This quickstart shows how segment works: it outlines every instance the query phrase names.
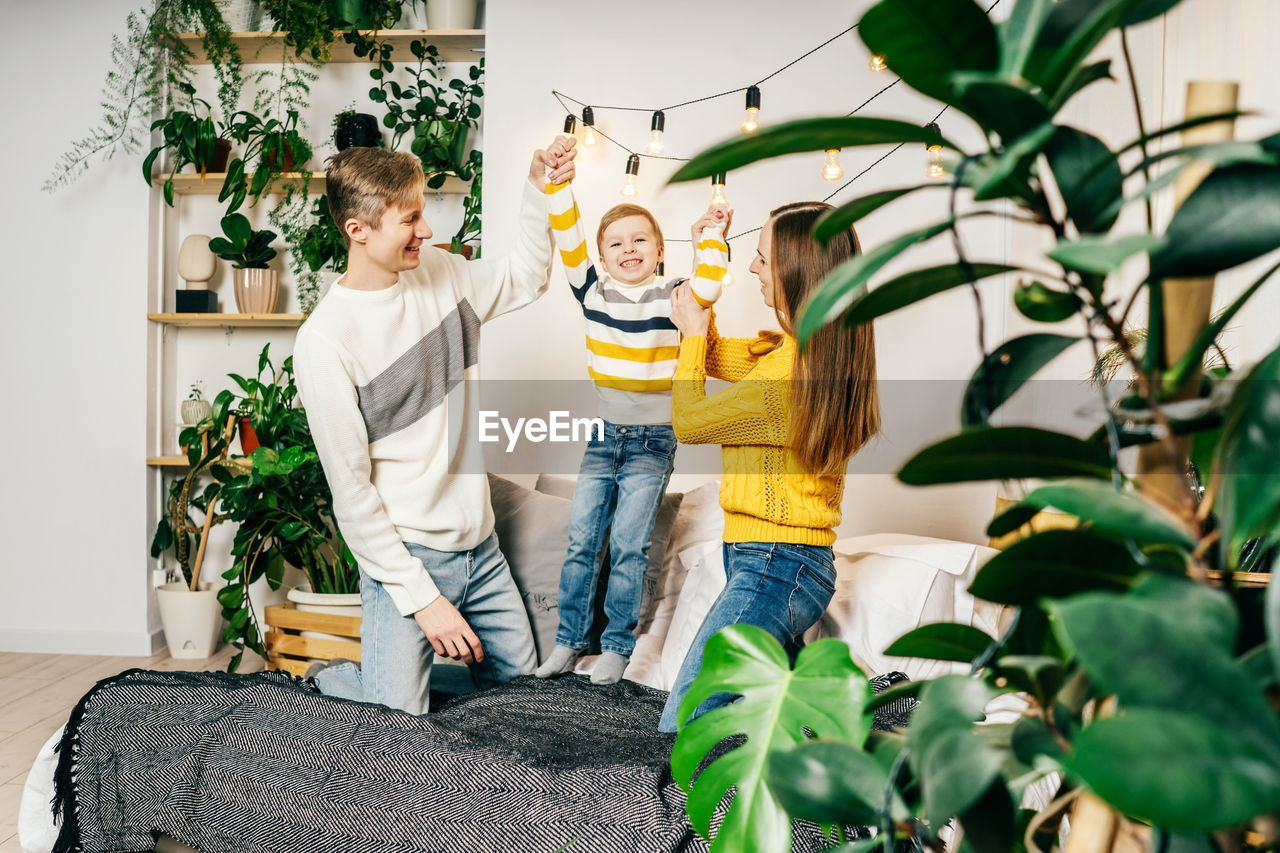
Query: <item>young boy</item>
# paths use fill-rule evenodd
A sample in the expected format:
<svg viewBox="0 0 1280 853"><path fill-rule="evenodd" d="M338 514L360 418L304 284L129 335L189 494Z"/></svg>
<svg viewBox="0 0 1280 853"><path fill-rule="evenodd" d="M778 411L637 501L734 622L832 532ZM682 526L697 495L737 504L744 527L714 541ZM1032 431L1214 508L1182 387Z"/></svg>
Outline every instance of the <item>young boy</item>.
<svg viewBox="0 0 1280 853"><path fill-rule="evenodd" d="M585 451L571 505L568 554L561 573L558 602L560 618L555 648L535 674L545 678L568 670L587 644L604 536L608 527L611 567L605 600L608 623L601 637L602 656L590 676L593 683L610 684L620 680L633 650L653 525L673 468L676 440L671 425L671 387L679 349L679 333L669 319L671 291L686 279L657 275L665 251L660 226L648 209L630 204L617 205L605 214L595 235L602 273L591 263L579 214L569 183L550 180L546 187L549 219L572 290L582 307L587 326L588 372L594 382L600 416L605 422L603 439L593 438ZM697 268L692 288L704 306L716 301L726 271L727 246L722 239L729 213L721 207L710 210L694 227Z"/></svg>
<svg viewBox="0 0 1280 853"><path fill-rule="evenodd" d="M333 497L335 518L361 569L362 664L336 663L313 674L323 693L425 713L434 654L468 663L478 685L485 686L531 672L536 661L528 616L497 543L477 429L477 358L481 323L535 301L549 285L551 249L541 188L545 180L570 180L574 167L562 143L535 153L524 194L519 237L509 259L470 262L425 244L433 234L423 217L424 174L416 156L373 148L350 148L329 159L327 181L328 204L349 248L348 272L333 285L298 333L294 356L299 391Z"/></svg>

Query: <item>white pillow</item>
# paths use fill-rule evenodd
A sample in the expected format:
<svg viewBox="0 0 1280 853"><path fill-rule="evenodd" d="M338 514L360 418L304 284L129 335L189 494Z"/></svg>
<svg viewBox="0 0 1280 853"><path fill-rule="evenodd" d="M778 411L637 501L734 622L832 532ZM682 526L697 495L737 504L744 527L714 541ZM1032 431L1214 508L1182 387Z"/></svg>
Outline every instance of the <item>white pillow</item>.
<svg viewBox="0 0 1280 853"><path fill-rule="evenodd" d="M697 633L716 599L726 584L726 580L721 540L700 542L680 553L678 557L687 570L683 588L675 608L661 653L660 676L660 689L670 690Z"/></svg>

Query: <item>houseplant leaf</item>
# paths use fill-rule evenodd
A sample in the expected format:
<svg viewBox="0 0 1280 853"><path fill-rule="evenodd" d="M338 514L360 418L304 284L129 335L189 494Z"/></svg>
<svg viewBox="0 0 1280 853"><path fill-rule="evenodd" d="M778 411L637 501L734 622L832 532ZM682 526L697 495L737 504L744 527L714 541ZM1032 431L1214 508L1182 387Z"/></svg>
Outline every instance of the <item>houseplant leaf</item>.
<svg viewBox="0 0 1280 853"><path fill-rule="evenodd" d="M1028 380L1071 345L1078 342L1079 338L1045 333L1036 333L1008 340L984 358L967 385L961 408L961 422L966 427L985 424L990 415L1012 396Z"/></svg>
<svg viewBox="0 0 1280 853"><path fill-rule="evenodd" d="M1052 98L1111 29L1124 20L1132 8L1146 0L1059 0L1046 19L1030 58L1024 69L1024 77L1038 85Z"/></svg>
<svg viewBox="0 0 1280 853"><path fill-rule="evenodd" d="M1160 249L1167 242L1162 238L1152 234L1145 233L1115 238L1104 236L1084 236L1076 240L1060 242L1055 249L1046 254L1070 270L1107 275L1117 270L1127 259L1136 254Z"/></svg>
<svg viewBox="0 0 1280 853"><path fill-rule="evenodd" d="M768 756L767 785L788 814L795 818L823 824L858 825L878 825L888 782L886 771L872 756L849 744L835 741L811 741L787 750L774 751ZM889 807L894 820L906 819L909 813L895 790Z"/></svg>
<svg viewBox="0 0 1280 853"><path fill-rule="evenodd" d="M952 90L946 79L948 74L959 71L996 71L1000 60L995 28L981 8L971 0L882 0L863 15L858 26L859 36L872 53L884 56L890 69L915 90L946 103L951 103Z"/></svg>
<svg viewBox="0 0 1280 853"><path fill-rule="evenodd" d="M1130 535L1139 542L1168 544L1189 550L1195 546L1195 539L1181 520L1159 506L1144 499L1134 492L1118 491L1112 484L1096 479L1073 478L1037 488L1022 501L1040 510L1052 507L1091 523L1094 529L1119 535Z"/></svg>
<svg viewBox="0 0 1280 853"><path fill-rule="evenodd" d="M918 270L904 274L881 284L857 297L850 306L845 318L847 324L863 323L958 286L1008 272L1017 271L1017 267L988 263L972 263L967 270L959 264L949 264Z"/></svg>
<svg viewBox="0 0 1280 853"><path fill-rule="evenodd" d="M1050 109L1055 114L1076 94L1093 83L1105 79L1113 79L1110 69L1110 60L1103 60L1087 65L1078 67L1068 75L1066 80L1050 100Z"/></svg>
<svg viewBox="0 0 1280 853"><path fill-rule="evenodd" d="M1124 545L1085 530L1046 530L1016 542L993 556L979 571L968 590L975 596L995 603L1023 606L1033 605L1042 597L1065 597L1084 591L1102 589L1124 589L1131 585L1140 569Z"/></svg>
<svg viewBox="0 0 1280 853"><path fill-rule="evenodd" d="M929 183L872 193L844 204L822 215L814 226L813 236L825 245L834 235L848 229L866 216L888 203L921 189L946 186L936 180Z"/></svg>
<svg viewBox="0 0 1280 853"><path fill-rule="evenodd" d="M1280 247L1280 168L1255 165L1238 165L1215 170L1197 187L1176 212L1167 230L1165 245L1152 255L1152 277L1190 277L1211 275L1238 265Z"/></svg>
<svg viewBox="0 0 1280 853"><path fill-rule="evenodd" d="M769 634L754 625L731 625L711 638L704 652L702 669L679 708L681 723L710 696L726 692L740 694L742 700L707 712L681 728L671 756L672 775L688 793L688 813L695 830L709 839L712 814L731 786L737 791L711 847L715 851L782 849L790 842L790 824L764 779L768 752L806 741L806 728L816 737L837 739L860 747L870 730L871 714L864 709L871 692L866 678L854 663L846 645L836 640L821 640L802 649L792 671L784 650ZM729 736L746 734L747 742L707 765L695 780L694 774L708 752Z"/></svg>
<svg viewBox="0 0 1280 853"><path fill-rule="evenodd" d="M1059 126L1044 151L1071 219L1081 232L1106 232L1111 228L1119 214L1123 201L1123 174L1117 158L1102 141L1091 135L1072 127Z"/></svg>
<svg viewBox="0 0 1280 853"><path fill-rule="evenodd" d="M982 654L993 643L993 638L984 632L969 625L953 623L933 623L920 626L895 640L885 651L886 655L902 657L917 657L943 661L970 662Z"/></svg>
<svg viewBox="0 0 1280 853"><path fill-rule="evenodd" d="M1073 293L1053 290L1039 281L1019 283L1014 293L1014 303L1018 310L1029 319L1045 323L1053 323L1060 322L1074 315L1079 309L1082 303Z"/></svg>
<svg viewBox="0 0 1280 853"><path fill-rule="evenodd" d="M1216 476L1220 478L1220 492L1216 507L1227 548L1223 549L1232 566L1235 562L1240 548L1247 540L1262 536L1273 542L1280 533L1280 456L1275 451L1280 445L1280 348L1276 348L1251 370L1233 392L1215 457Z"/></svg>
<svg viewBox="0 0 1280 853"><path fill-rule="evenodd" d="M951 100L958 109L978 122L982 127L998 134L1002 140L1013 140L1051 120L1051 113L1046 103L1037 95L1025 88L1025 81L1003 77L991 72L962 71L947 75L946 82L952 91Z"/></svg>
<svg viewBox="0 0 1280 853"><path fill-rule="evenodd" d="M1161 574L1146 574L1139 577L1131 589L1129 601L1165 616L1180 624L1192 627L1197 634L1229 655L1233 655L1239 630L1239 616L1229 596L1221 592L1189 581L1186 577Z"/></svg>
<svg viewBox="0 0 1280 853"><path fill-rule="evenodd" d="M946 439L922 450L906 463L898 474L899 480L910 485L926 485L987 480L1063 476L1110 477L1109 458L1101 448L1065 434L1029 427L977 427Z"/></svg>
<svg viewBox="0 0 1280 853"><path fill-rule="evenodd" d="M1004 757L973 731L972 724L984 717L986 703L996 694L982 682L964 676L945 676L928 682L923 689L907 735L909 762L914 776L921 783L926 818L932 828L940 828L947 820L960 814L979 799L999 774Z"/></svg>
<svg viewBox="0 0 1280 853"><path fill-rule="evenodd" d="M1021 76L1026 62L1038 38L1040 30L1054 4L1053 0L1021 0L1012 7L1006 20L997 25L1000 55L999 72L1007 76Z"/></svg>

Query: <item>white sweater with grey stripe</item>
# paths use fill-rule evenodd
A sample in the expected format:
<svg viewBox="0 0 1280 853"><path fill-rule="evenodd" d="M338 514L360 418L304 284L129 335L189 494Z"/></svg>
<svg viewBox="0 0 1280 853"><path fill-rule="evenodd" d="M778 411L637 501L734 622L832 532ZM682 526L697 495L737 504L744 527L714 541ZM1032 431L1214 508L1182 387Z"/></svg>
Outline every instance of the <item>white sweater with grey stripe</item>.
<svg viewBox="0 0 1280 853"><path fill-rule="evenodd" d="M470 385L477 379L480 324L535 301L548 286L552 255L542 187L526 182L515 249L506 259L468 261L442 250L424 247L418 268L402 273L397 284L379 291L358 291L334 284L302 326L295 342L294 361L299 392L334 500L334 515L349 547L363 570L383 584L401 614L410 615L438 597L437 585L402 543L409 542L444 551L466 551L485 541L494 525L478 429L478 392Z"/></svg>

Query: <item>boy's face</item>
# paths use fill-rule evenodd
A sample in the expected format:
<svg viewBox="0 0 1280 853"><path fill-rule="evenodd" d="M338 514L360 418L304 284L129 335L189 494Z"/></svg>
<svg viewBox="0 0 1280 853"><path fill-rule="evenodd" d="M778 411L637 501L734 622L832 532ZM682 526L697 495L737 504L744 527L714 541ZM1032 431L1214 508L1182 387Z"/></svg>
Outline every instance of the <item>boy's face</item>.
<svg viewBox="0 0 1280 853"><path fill-rule="evenodd" d="M396 273L416 268L420 263L420 247L434 234L423 218L423 201L420 197L415 203L405 208L397 204L389 205L382 215L378 229L364 228L363 233L366 237L364 244L367 255L374 264L390 272Z"/></svg>
<svg viewBox="0 0 1280 853"><path fill-rule="evenodd" d="M603 233L600 248L602 255L600 259L608 274L614 279L627 284L636 284L642 282L654 273L663 256L663 246L659 244L652 225L646 217L636 214L619 219L609 225Z"/></svg>

